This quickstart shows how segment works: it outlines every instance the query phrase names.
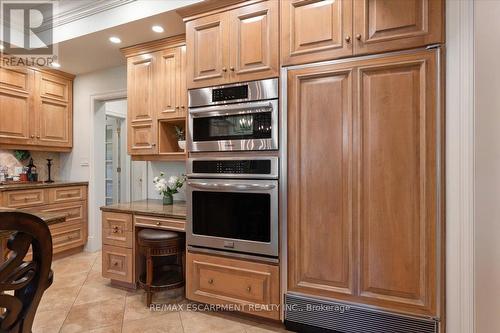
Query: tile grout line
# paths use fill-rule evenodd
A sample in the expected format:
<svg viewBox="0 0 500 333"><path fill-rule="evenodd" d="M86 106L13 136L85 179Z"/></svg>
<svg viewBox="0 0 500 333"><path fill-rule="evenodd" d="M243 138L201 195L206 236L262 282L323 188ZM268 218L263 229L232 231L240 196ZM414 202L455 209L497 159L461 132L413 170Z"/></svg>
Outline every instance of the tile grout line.
<svg viewBox="0 0 500 333"><path fill-rule="evenodd" d="M181 324L182 330L184 333L186 333L183 322L182 317L180 312L178 312L179 318Z"/></svg>
<svg viewBox="0 0 500 333"><path fill-rule="evenodd" d="M94 260L94 261L90 267L91 268L87 271L85 280L83 281L73 302L69 309L63 322L58 332L61 333L63 327L72 309L75 304L76 300L80 294L82 288L87 280L92 269L96 263L98 256L96 256Z"/></svg>

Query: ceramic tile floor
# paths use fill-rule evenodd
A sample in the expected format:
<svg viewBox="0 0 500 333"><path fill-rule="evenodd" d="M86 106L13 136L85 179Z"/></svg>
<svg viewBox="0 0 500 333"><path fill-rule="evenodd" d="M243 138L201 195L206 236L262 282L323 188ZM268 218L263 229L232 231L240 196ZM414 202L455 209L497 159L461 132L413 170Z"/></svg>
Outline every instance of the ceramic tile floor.
<svg viewBox="0 0 500 333"><path fill-rule="evenodd" d="M54 283L45 293L39 306L33 328L33 333L70 333L74 332L99 333L158 333L162 332L175 333L205 333L209 332L226 333L259 333L286 332L281 325L262 320L249 318L234 314L224 313L178 311L174 309L170 311L151 311L145 305L145 296L143 291L130 292L111 287L108 279L101 278L101 257L100 252L92 253L85 252L62 259L54 261L52 267L54 274ZM157 304L188 304L183 295L184 290L180 289L156 295L152 300Z"/></svg>

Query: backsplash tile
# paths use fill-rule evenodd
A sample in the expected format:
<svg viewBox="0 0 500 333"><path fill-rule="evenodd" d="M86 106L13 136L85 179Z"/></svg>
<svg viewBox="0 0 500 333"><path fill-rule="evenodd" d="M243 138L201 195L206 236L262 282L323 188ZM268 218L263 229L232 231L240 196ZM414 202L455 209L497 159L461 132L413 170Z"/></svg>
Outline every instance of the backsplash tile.
<svg viewBox="0 0 500 333"><path fill-rule="evenodd" d="M60 153L50 152L46 152L30 151L30 154L34 161L35 166L37 167L38 177L39 181L43 181L47 180L48 176L47 161L45 160L49 158L53 159L52 164L52 169L51 174L53 180L60 180L60 172L59 168L60 164ZM0 150L0 166L7 166L9 175L13 175L15 167L21 167L25 166L29 163L29 159L25 161L20 162L15 158L13 150Z"/></svg>

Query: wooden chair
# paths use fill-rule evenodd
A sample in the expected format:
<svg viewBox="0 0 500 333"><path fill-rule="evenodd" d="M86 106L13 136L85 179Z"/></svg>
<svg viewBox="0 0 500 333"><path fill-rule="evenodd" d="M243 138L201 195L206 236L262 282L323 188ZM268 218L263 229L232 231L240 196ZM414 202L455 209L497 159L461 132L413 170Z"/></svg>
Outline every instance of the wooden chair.
<svg viewBox="0 0 500 333"><path fill-rule="evenodd" d="M12 212L0 212L0 230L15 231L7 242L7 246L10 251L8 258L0 267L0 332L19 333L30 333L37 308L44 292L52 284L53 276L51 269L52 257L52 239L48 227L44 221L37 217L26 213L10 211ZM27 262L23 261L31 245L32 249L32 260ZM14 291L13 295L5 294L9 291Z"/></svg>

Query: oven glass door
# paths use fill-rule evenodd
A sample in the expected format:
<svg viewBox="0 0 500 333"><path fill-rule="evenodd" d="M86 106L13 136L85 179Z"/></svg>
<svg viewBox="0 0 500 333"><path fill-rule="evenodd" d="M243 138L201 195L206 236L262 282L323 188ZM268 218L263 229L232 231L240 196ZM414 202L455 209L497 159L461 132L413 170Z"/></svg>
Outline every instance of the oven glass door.
<svg viewBox="0 0 500 333"><path fill-rule="evenodd" d="M211 180L193 180L188 181L188 193L190 197L189 218L191 241L188 234L188 241L193 245L244 252L275 255L274 247L277 249L277 181Z"/></svg>
<svg viewBox="0 0 500 333"><path fill-rule="evenodd" d="M215 106L192 109L189 110L189 123L190 143L192 151L248 150L256 150L277 149L277 125L278 103L276 99L271 101Z"/></svg>

